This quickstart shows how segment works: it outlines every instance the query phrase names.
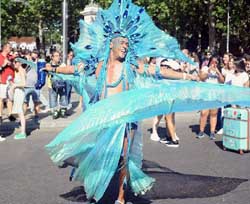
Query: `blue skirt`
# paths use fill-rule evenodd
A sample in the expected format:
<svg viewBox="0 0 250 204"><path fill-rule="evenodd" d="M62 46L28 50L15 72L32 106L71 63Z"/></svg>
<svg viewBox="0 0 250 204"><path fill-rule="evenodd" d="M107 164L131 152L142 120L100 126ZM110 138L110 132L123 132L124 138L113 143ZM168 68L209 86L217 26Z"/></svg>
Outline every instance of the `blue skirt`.
<svg viewBox="0 0 250 204"><path fill-rule="evenodd" d="M250 106L250 89L220 84L211 84L200 82L166 80L156 81L136 78L136 88L111 96L92 105L71 124L57 135L58 136L45 147L54 163L59 164L69 158L74 157L78 165L74 178L83 183L88 199L94 198L97 202L102 197L118 167L119 160L122 153L126 124L138 121L158 115L176 112L190 111L207 109L219 107L231 104L235 104L243 106ZM143 194L153 186L154 179L149 177L141 171L142 161L142 136L138 130L133 140L130 144L128 160L127 164L129 175L129 183L135 194Z"/></svg>

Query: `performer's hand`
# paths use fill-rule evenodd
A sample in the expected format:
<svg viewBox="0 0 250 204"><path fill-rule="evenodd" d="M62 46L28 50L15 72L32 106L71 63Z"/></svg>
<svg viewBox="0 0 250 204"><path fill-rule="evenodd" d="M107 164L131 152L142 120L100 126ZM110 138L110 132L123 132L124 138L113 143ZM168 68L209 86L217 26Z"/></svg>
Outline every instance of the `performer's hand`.
<svg viewBox="0 0 250 204"><path fill-rule="evenodd" d="M45 67L40 69L40 71L52 71L53 69L51 65L52 64L47 63Z"/></svg>
<svg viewBox="0 0 250 204"><path fill-rule="evenodd" d="M191 79L194 81L200 81L201 80L199 76L197 75L192 75L193 78Z"/></svg>
<svg viewBox="0 0 250 204"><path fill-rule="evenodd" d="M77 65L78 70L79 74L81 72L84 72L84 64L85 63L81 62Z"/></svg>
<svg viewBox="0 0 250 204"><path fill-rule="evenodd" d="M195 75L187 74L187 80L197 81L201 81L200 80L199 76Z"/></svg>

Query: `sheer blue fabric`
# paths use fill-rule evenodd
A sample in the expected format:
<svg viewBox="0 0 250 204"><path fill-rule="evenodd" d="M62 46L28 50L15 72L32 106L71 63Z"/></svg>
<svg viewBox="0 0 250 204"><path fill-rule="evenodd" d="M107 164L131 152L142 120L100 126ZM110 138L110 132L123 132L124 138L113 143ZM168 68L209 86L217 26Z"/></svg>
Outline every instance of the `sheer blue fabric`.
<svg viewBox="0 0 250 204"><path fill-rule="evenodd" d="M180 50L176 40L156 27L143 8L136 6L129 0L115 0L109 9L100 11L95 22L89 25L82 20L80 24L81 32L78 42L72 46L76 56L74 60L76 64L83 60L85 65L84 73L93 73L98 62L104 61L97 82L94 78L86 83L89 74L70 76L60 76L69 81L83 97L85 102L89 102L92 95L99 96L103 91L106 78L106 68L110 51L109 44L112 39L117 36L123 36L129 39L129 49L124 64L128 83L131 90L114 95L95 103L87 108L85 112L81 114L79 118L58 134L56 138L45 147L54 163L60 164L70 158L74 158L78 166L73 178L83 183L88 199L93 198L98 201L103 195L112 177L117 170L120 157L122 153L124 137L127 124L142 120L156 115L167 114L174 112L199 110L219 107L231 104L250 106L250 89L224 85L218 85L195 82L168 80L156 80L135 74L135 70L131 68L131 64L136 65L137 58L150 57L160 57L178 59L193 63ZM155 180L141 171L142 161L142 135L137 130L134 139L130 142L127 166L129 174L129 183L135 194L143 194L152 187ZM94 91L87 91L87 86L94 87L90 84L96 84Z"/></svg>
<svg viewBox="0 0 250 204"><path fill-rule="evenodd" d="M138 79L137 87L132 90L127 91L114 95L102 100L91 106L75 121L65 129L49 144L46 147L52 159L55 163L59 163L71 157L75 157L79 166L75 175L75 179L83 182L88 198L94 198L100 200L116 170L121 153L124 136L125 126L128 122L133 122L142 120L157 115L178 112L198 110L219 107L231 104L250 106L250 89L225 85L219 85L197 82L167 80L155 81L151 79ZM135 145L131 145L130 157L128 165L130 174L130 184L133 191L137 194L143 193L152 186L155 180L145 175L141 170L141 140Z"/></svg>
<svg viewBox="0 0 250 204"><path fill-rule="evenodd" d="M83 103L83 108L84 110L89 107L89 106L91 99L92 98L94 97L96 84L97 82L95 75L92 75L87 77L85 74L86 73L77 73L73 75L67 74L50 73L53 75L54 79L60 79L65 81L71 84L74 88L76 92L84 98Z"/></svg>

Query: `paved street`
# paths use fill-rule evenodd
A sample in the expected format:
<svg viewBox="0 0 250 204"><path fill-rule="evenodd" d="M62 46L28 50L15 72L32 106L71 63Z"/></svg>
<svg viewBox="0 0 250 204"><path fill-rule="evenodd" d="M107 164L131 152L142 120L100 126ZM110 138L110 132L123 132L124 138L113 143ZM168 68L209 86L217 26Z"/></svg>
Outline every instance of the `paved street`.
<svg viewBox="0 0 250 204"><path fill-rule="evenodd" d="M242 156L236 152L222 151L221 136L217 136L216 141L210 141L208 137L199 140L195 138L195 132L198 127L199 114L195 112L190 113L180 113L176 115L177 127L177 134L179 135L181 144L179 148L171 148L159 143L149 140L151 119L143 121L144 145L144 168L145 172L156 179L156 183L151 191L139 198L135 197L129 192L127 194L128 198L132 203L139 204L231 204L244 204L249 203L250 197L250 153L246 153ZM26 140L14 140L13 137L15 131L14 127L5 120L0 129L1 133L8 137L6 141L0 143L0 204L55 204L86 203L85 194L79 182L69 182L68 180L71 167L61 169L53 165L44 149L44 145L53 139L58 132L80 114L80 110L75 108L77 104L75 102L73 110L74 114L66 119L52 120L48 115L44 114L39 126L34 124L31 120L28 122L30 135ZM100 203L105 204L112 204L116 193L113 187L117 184L114 180ZM164 122L163 120L159 129L160 136L164 136Z"/></svg>

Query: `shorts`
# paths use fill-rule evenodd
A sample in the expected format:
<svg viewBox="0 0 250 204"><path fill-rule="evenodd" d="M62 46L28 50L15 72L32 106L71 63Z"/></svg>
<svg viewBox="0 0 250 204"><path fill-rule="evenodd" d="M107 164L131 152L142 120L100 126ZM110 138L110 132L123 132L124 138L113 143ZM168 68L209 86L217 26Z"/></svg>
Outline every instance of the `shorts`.
<svg viewBox="0 0 250 204"><path fill-rule="evenodd" d="M7 97L7 86L9 85L5 84L0 84L0 99L6 99Z"/></svg>
<svg viewBox="0 0 250 204"><path fill-rule="evenodd" d="M25 95L24 102L25 103L27 103L28 104L30 99L30 95L32 97L32 101L35 103L40 103L40 90L38 90L33 87L25 87L24 90Z"/></svg>

